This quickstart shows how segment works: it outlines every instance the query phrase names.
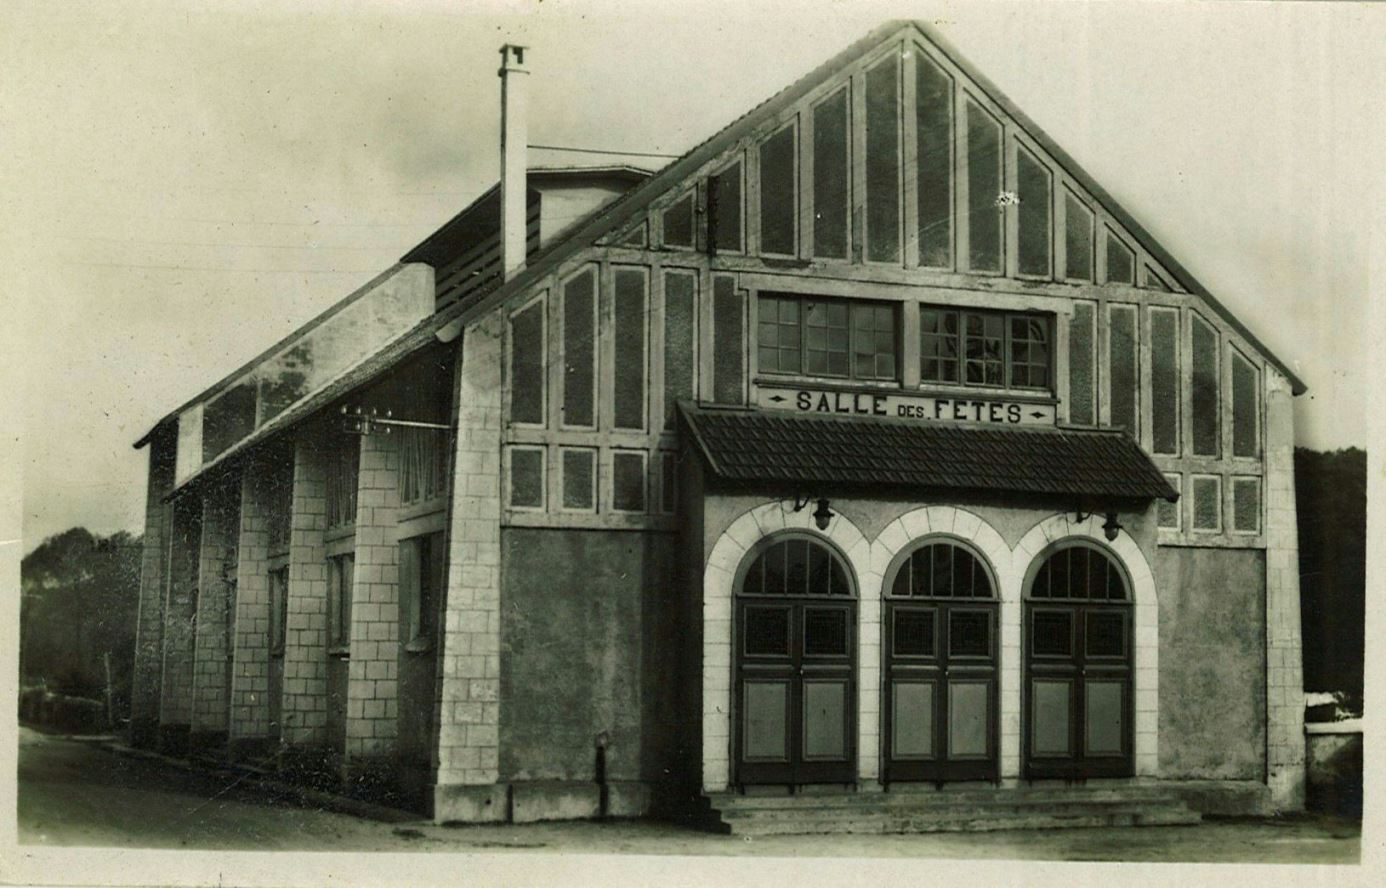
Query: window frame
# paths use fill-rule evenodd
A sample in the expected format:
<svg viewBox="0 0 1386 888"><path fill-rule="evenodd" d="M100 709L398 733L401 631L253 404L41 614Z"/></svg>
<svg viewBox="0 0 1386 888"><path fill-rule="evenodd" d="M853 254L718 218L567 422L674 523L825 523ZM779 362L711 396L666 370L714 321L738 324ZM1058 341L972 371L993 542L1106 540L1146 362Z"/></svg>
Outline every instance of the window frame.
<svg viewBox="0 0 1386 888"><path fill-rule="evenodd" d="M898 551L893 558L884 575L886 580L882 585L882 595L888 600L898 602L937 602L941 601L968 604L999 602L1001 598L995 570L983 552L970 542L962 538L948 534L932 533L915 539ZM915 554L925 549L944 544L961 550L971 557L981 572L990 589L990 595L984 596L927 596L910 594L902 595L895 594L894 588L902 571L909 569ZM976 584L976 576L974 572L974 587Z"/></svg>
<svg viewBox="0 0 1386 888"><path fill-rule="evenodd" d="M1226 522L1227 529L1230 534L1245 537L1256 537L1262 534L1264 527L1265 493L1265 484L1263 478L1258 475L1232 475L1229 480L1229 497L1232 505L1230 520ZM1250 483L1255 484L1257 497L1256 526L1253 530L1242 529L1237 527L1237 490L1239 486Z"/></svg>
<svg viewBox="0 0 1386 888"><path fill-rule="evenodd" d="M745 255L747 246L746 218L747 192L747 161L746 152L738 151L707 178L708 201L715 203L717 214L706 213L708 228L706 236L709 253L722 254ZM739 186L737 211L739 236L735 247L724 246L719 239L722 220L725 216L726 209L716 194L722 180L732 169L736 170Z"/></svg>
<svg viewBox="0 0 1386 888"><path fill-rule="evenodd" d="M1262 368L1229 339L1227 343L1228 355L1226 363L1228 377L1226 385L1227 391L1227 410L1230 427L1228 438L1228 454L1233 460L1260 462L1264 453L1262 402ZM1254 452L1250 454L1237 454L1237 447L1236 370L1238 360L1247 366L1252 375L1252 387L1251 391L1254 444Z"/></svg>
<svg viewBox="0 0 1386 888"><path fill-rule="evenodd" d="M328 561L328 632L327 645L329 653L334 656L349 656L351 637L351 624L353 607L355 551L329 556Z"/></svg>
<svg viewBox="0 0 1386 888"><path fill-rule="evenodd" d="M695 190L691 189L681 194L667 205L659 209L659 241L660 247L665 249L694 251L697 247L697 199ZM688 203L689 231L689 240L687 244L677 243L670 243L666 238L665 233L666 229L665 222L666 217L677 209L686 199Z"/></svg>
<svg viewBox="0 0 1386 888"><path fill-rule="evenodd" d="M899 302L776 291L756 291L755 343L756 373L769 376L793 378L807 378L871 384L900 384L903 370L903 311ZM847 310L846 374L817 373L807 370L808 340L809 327L807 320L809 306L815 304L836 304L845 306ZM760 364L760 350L766 346L760 339L762 322L761 307L765 300L793 301L798 307L797 321L799 366L797 371L768 369ZM856 372L856 357L857 333L856 318L858 310L874 310L884 308L891 313L893 320L892 342L894 361L894 373L890 376L858 376ZM872 355L879 356L879 352L872 351Z"/></svg>
<svg viewBox="0 0 1386 888"><path fill-rule="evenodd" d="M583 446L559 446L558 451L558 488L557 511L573 514L594 514L598 511L600 448ZM567 464L565 456L570 453L588 454L591 461L590 506L586 507L569 506L566 502L567 484Z"/></svg>
<svg viewBox="0 0 1386 888"><path fill-rule="evenodd" d="M1157 532L1182 533L1184 529L1183 512L1185 499L1183 485L1183 472L1164 472L1164 477L1176 491L1179 495L1179 499L1174 503L1175 524L1171 526L1160 525L1158 512L1159 504L1157 504L1157 513L1156 518Z"/></svg>
<svg viewBox="0 0 1386 888"><path fill-rule="evenodd" d="M1225 508L1223 483L1223 475L1214 473L1191 473L1189 491L1189 531L1195 534L1212 535L1223 535L1226 522L1224 514ZM1199 481L1212 481L1216 489L1213 499L1217 506L1217 524L1213 527L1198 527L1197 522L1197 507L1196 490Z"/></svg>
<svg viewBox="0 0 1386 888"><path fill-rule="evenodd" d="M506 446L504 450L505 455L503 468L504 480L505 508L513 511L539 513L546 511L548 505L547 484L548 480L547 447L541 444L512 444ZM514 501L514 456L515 452L535 452L539 454L540 476L538 480L538 487L540 494L538 505L517 505Z"/></svg>
<svg viewBox="0 0 1386 888"><path fill-rule="evenodd" d="M998 391L1023 391L1029 393L1043 392L1052 395L1056 389L1055 366L1055 315L1044 312L950 306L932 303L918 303L917 308L920 313L919 371L921 387L948 386L967 388L983 388ZM965 318L969 314L1001 317L1003 330L1002 346L1003 383L969 382L966 378L966 348L968 337ZM1045 326L1048 350L1046 369L1048 384L1043 386L1018 385L1013 382L1013 372L1011 321L1016 318L1042 321ZM934 356L925 355L923 337L941 335L925 331L921 315L926 311L953 313L957 318L957 378L951 381L925 377L923 362Z"/></svg>
<svg viewBox="0 0 1386 888"><path fill-rule="evenodd" d="M800 252L800 206L803 200L801 166L801 136L798 116L794 115L756 144L756 242L758 254L779 258L797 258ZM767 146L788 131L789 135L790 189L790 248L788 252L770 251L765 246L764 241L766 198L764 157Z"/></svg>
<svg viewBox="0 0 1386 888"><path fill-rule="evenodd" d="M507 315L505 332L507 360L505 364L507 378L504 388L505 417L510 426L517 428L541 429L546 427L549 410L548 383L548 368L550 363L549 344L548 290L544 289ZM516 419L513 406L518 354L515 331L516 322L523 314L536 309L539 313L539 365L538 372L539 406L537 422Z"/></svg>

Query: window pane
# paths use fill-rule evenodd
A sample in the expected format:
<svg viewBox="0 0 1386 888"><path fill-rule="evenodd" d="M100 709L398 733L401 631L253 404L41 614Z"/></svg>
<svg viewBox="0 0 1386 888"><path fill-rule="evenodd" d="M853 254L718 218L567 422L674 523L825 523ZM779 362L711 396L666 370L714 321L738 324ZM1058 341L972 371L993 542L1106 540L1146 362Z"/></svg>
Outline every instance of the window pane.
<svg viewBox="0 0 1386 888"><path fill-rule="evenodd" d="M998 201L1002 180L1001 127L987 112L970 102L967 106L968 140L969 265L973 270L1001 271L1002 211Z"/></svg>
<svg viewBox="0 0 1386 888"><path fill-rule="evenodd" d="M644 270L630 269L617 269L614 274L614 312L613 327L615 360L614 365L613 404L615 428L642 429L645 425L645 381L647 376L645 351L646 307L646 278Z"/></svg>
<svg viewBox="0 0 1386 888"><path fill-rule="evenodd" d="M797 208L797 185L795 171L795 131L792 125L782 129L761 145L759 153L760 169L760 252L793 255L797 254L796 234Z"/></svg>
<svg viewBox="0 0 1386 888"><path fill-rule="evenodd" d="M1050 251L1051 210L1050 175L1047 169L1021 146L1017 151L1017 175L1019 196L1018 219L1018 269L1021 274L1048 277L1050 273Z"/></svg>
<svg viewBox="0 0 1386 888"><path fill-rule="evenodd" d="M1170 292L1170 288L1160 275L1150 265L1145 265L1146 281L1146 288L1166 292Z"/></svg>
<svg viewBox="0 0 1386 888"><path fill-rule="evenodd" d="M743 399L744 371L743 311L742 298L736 291L734 278L727 276L714 276L713 334L713 370L714 402L725 404L741 404Z"/></svg>
<svg viewBox="0 0 1386 888"><path fill-rule="evenodd" d="M850 195L848 156L848 94L845 88L815 107L813 120L814 154L814 255L819 257L845 259L848 252L848 199Z"/></svg>
<svg viewBox="0 0 1386 888"><path fill-rule="evenodd" d="M1152 361L1152 443L1155 454L1177 455L1179 451L1180 384L1179 371L1178 323L1179 315L1178 310L1164 310L1152 308L1150 314Z"/></svg>
<svg viewBox="0 0 1386 888"><path fill-rule="evenodd" d="M515 423L543 423L543 298L510 319L510 418Z"/></svg>
<svg viewBox="0 0 1386 888"><path fill-rule="evenodd" d="M666 246L687 247L691 248L694 244L693 239L693 194L688 194L664 212L662 219L663 229L663 241Z"/></svg>
<svg viewBox="0 0 1386 888"><path fill-rule="evenodd" d="M742 248L742 208L741 165L738 161L713 178L710 184L710 191L713 205L710 209L710 238L716 250L739 252Z"/></svg>
<svg viewBox="0 0 1386 888"><path fill-rule="evenodd" d="M893 613L893 654L903 656L933 656L935 648L934 611L897 608Z"/></svg>
<svg viewBox="0 0 1386 888"><path fill-rule="evenodd" d="M761 558L764 566L764 594L771 595L781 595L786 594L786 560L788 548L788 542L782 542L772 545Z"/></svg>
<svg viewBox="0 0 1386 888"><path fill-rule="evenodd" d="M664 328L664 391L666 427L673 427L677 400L694 399L694 344L696 340L697 319L696 314L696 276L690 273L669 271L664 274L664 297L665 305Z"/></svg>
<svg viewBox="0 0 1386 888"><path fill-rule="evenodd" d="M921 52L916 51L916 136L918 159L917 183L919 264L928 267L952 267L952 155L953 91L951 79Z"/></svg>
<svg viewBox="0 0 1386 888"><path fill-rule="evenodd" d="M1255 457L1259 455L1258 427L1258 374L1252 364L1235 351L1232 356L1232 389L1233 455L1240 457Z"/></svg>
<svg viewBox="0 0 1386 888"><path fill-rule="evenodd" d="M786 607L749 607L745 609L744 627L745 631L744 651L747 655L758 656L788 656L790 652L790 609Z"/></svg>
<svg viewBox="0 0 1386 888"><path fill-rule="evenodd" d="M1069 413L1070 422L1083 425L1092 425L1096 423L1094 391L1094 347L1095 343L1094 328L1095 310L1092 302L1075 302L1069 329L1069 394L1070 398Z"/></svg>
<svg viewBox="0 0 1386 888"><path fill-rule="evenodd" d="M641 452L614 452L613 457L613 509L620 511L640 512L645 510L645 454Z"/></svg>
<svg viewBox="0 0 1386 888"><path fill-rule="evenodd" d="M329 527L339 527L354 523L356 517L357 495L359 481L360 439L355 436L340 437L338 449L333 453L326 480L326 498L327 522Z"/></svg>
<svg viewBox="0 0 1386 888"><path fill-rule="evenodd" d="M841 303L807 300L803 303L806 341L805 356L809 374L848 376L848 346L850 341L847 320L847 306Z"/></svg>
<svg viewBox="0 0 1386 888"><path fill-rule="evenodd" d="M846 656L849 650L847 611L837 608L806 608L804 614L804 654L812 656Z"/></svg>
<svg viewBox="0 0 1386 888"><path fill-rule="evenodd" d="M1003 350L1005 333L1004 316L969 312L964 314L964 348L967 383L983 385L1004 385L1004 355Z"/></svg>
<svg viewBox="0 0 1386 888"><path fill-rule="evenodd" d="M1106 231L1106 281L1114 283L1134 284L1134 257L1131 250L1121 243L1118 238L1109 231Z"/></svg>
<svg viewBox="0 0 1386 888"><path fill-rule="evenodd" d="M896 379L896 358L895 311L894 307L865 304L852 304L851 309L853 351L854 355L853 376L859 379Z"/></svg>
<svg viewBox="0 0 1386 888"><path fill-rule="evenodd" d="M671 514L675 512L677 504L678 477L677 472L677 454L673 452L667 452L662 455L661 470L661 508L663 512Z"/></svg>
<svg viewBox="0 0 1386 888"><path fill-rule="evenodd" d="M925 546L915 551L911 557L913 585L912 594L916 596L934 596L934 589L932 576L933 568L933 546Z"/></svg>
<svg viewBox="0 0 1386 888"><path fill-rule="evenodd" d="M959 329L957 312L932 309L921 309L921 380L955 383L959 381Z"/></svg>
<svg viewBox="0 0 1386 888"><path fill-rule="evenodd" d="M1261 483L1259 478L1238 478L1233 480L1233 529L1240 532L1256 533L1260 531L1260 491Z"/></svg>
<svg viewBox="0 0 1386 888"><path fill-rule="evenodd" d="M253 431L256 423L257 399L256 382L246 381L231 387L218 397L206 403L204 409L202 429L202 462L209 462Z"/></svg>
<svg viewBox="0 0 1386 888"><path fill-rule="evenodd" d="M1219 530L1221 526L1220 512L1221 508L1221 500L1220 477L1195 477L1192 482L1193 496L1193 528L1197 530Z"/></svg>
<svg viewBox="0 0 1386 888"><path fill-rule="evenodd" d="M977 657L989 656L991 652L991 626L990 613L986 611L955 611L949 613L949 656L954 657L964 656Z"/></svg>
<svg viewBox="0 0 1386 888"><path fill-rule="evenodd" d="M563 449L562 454L563 494L563 507L567 509L581 509L590 510L594 508L595 451L584 449Z"/></svg>
<svg viewBox="0 0 1386 888"><path fill-rule="evenodd" d="M1065 197L1066 217L1066 229L1065 233L1066 253L1065 278L1089 281L1093 279L1092 265L1093 255L1093 218L1091 212L1072 193L1067 193Z"/></svg>
<svg viewBox="0 0 1386 888"><path fill-rule="evenodd" d="M1030 315L1013 315L1009 317L1010 349L1010 386L1048 388L1049 382L1050 350L1047 319Z"/></svg>
<svg viewBox="0 0 1386 888"><path fill-rule="evenodd" d="M1111 306L1109 318L1111 426L1118 428L1124 428L1135 438L1138 434L1138 358L1135 308L1126 306Z"/></svg>
<svg viewBox="0 0 1386 888"><path fill-rule="evenodd" d="M1032 615L1032 647L1034 654L1042 656L1068 656L1072 651L1072 613L1068 611L1035 611Z"/></svg>
<svg viewBox="0 0 1386 888"><path fill-rule="evenodd" d="M538 449L512 449L510 453L511 459L511 491L510 504L515 507L542 508L544 503L543 464L544 451Z"/></svg>
<svg viewBox="0 0 1386 888"><path fill-rule="evenodd" d="M587 269L564 286L564 338L563 421L565 425L590 427L595 424L594 409L595 270Z"/></svg>
<svg viewBox="0 0 1386 888"><path fill-rule="evenodd" d="M1218 336L1215 330L1195 315L1192 321L1192 445L1194 455L1218 456L1220 448L1220 431L1218 359Z"/></svg>
<svg viewBox="0 0 1386 888"><path fill-rule="evenodd" d="M898 58L892 54L866 73L866 225L867 259L871 261L891 262L899 260L900 236L899 130L900 124Z"/></svg>
<svg viewBox="0 0 1386 888"><path fill-rule="evenodd" d="M955 547L948 545L941 544L930 546L933 567L932 574L932 594L939 597L951 597L955 595L954 578L953 568Z"/></svg>

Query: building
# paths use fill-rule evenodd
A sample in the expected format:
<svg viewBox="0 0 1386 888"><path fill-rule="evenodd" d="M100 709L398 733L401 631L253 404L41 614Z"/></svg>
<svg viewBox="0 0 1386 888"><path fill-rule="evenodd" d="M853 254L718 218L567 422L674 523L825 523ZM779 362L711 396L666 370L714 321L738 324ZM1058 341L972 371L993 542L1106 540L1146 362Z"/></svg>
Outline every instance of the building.
<svg viewBox="0 0 1386 888"><path fill-rule="evenodd" d="M1202 811L1270 811L1302 806L1304 748L1290 399L1305 386L1058 146L926 24L893 21L877 29L655 174L628 167L525 170L525 48L502 48L503 168L500 183L359 291L158 422L138 443L151 451L132 732L141 744L270 764L288 774L411 803L443 822L628 815L727 802L735 788L835 785L880 799L880 791L987 781L1003 790L1061 783L1167 789Z"/></svg>

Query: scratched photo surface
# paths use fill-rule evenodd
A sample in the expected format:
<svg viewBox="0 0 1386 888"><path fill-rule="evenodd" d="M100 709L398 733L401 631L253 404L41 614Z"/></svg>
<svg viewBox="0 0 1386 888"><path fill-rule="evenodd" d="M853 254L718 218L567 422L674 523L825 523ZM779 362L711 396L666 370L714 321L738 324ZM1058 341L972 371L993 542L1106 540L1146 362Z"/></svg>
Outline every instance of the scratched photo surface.
<svg viewBox="0 0 1386 888"><path fill-rule="evenodd" d="M1367 877L1363 822L1367 441L1373 423L1368 250L1379 205L1384 16L1374 5L724 2L240 2L15 3L1 12L9 323L13 521L0 532L14 564L14 758L0 760L16 811L0 871L18 882L287 884L505 882L906 879L939 872L1015 882L1094 862L1214 864L1218 882L1261 862L1269 879Z"/></svg>

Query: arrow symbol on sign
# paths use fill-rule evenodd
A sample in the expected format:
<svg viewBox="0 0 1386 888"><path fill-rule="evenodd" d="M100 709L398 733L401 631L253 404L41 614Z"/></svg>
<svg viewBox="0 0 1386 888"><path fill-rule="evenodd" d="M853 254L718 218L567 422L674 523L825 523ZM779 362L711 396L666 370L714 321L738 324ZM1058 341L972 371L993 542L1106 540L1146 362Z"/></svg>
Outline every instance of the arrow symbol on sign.
<svg viewBox="0 0 1386 888"><path fill-rule="evenodd" d="M1041 411L1036 410L1031 412L1030 416L1034 418L1042 418L1046 415Z"/></svg>
<svg viewBox="0 0 1386 888"><path fill-rule="evenodd" d="M780 395L774 395L769 398L772 402L778 403L787 400L784 396Z"/></svg>

